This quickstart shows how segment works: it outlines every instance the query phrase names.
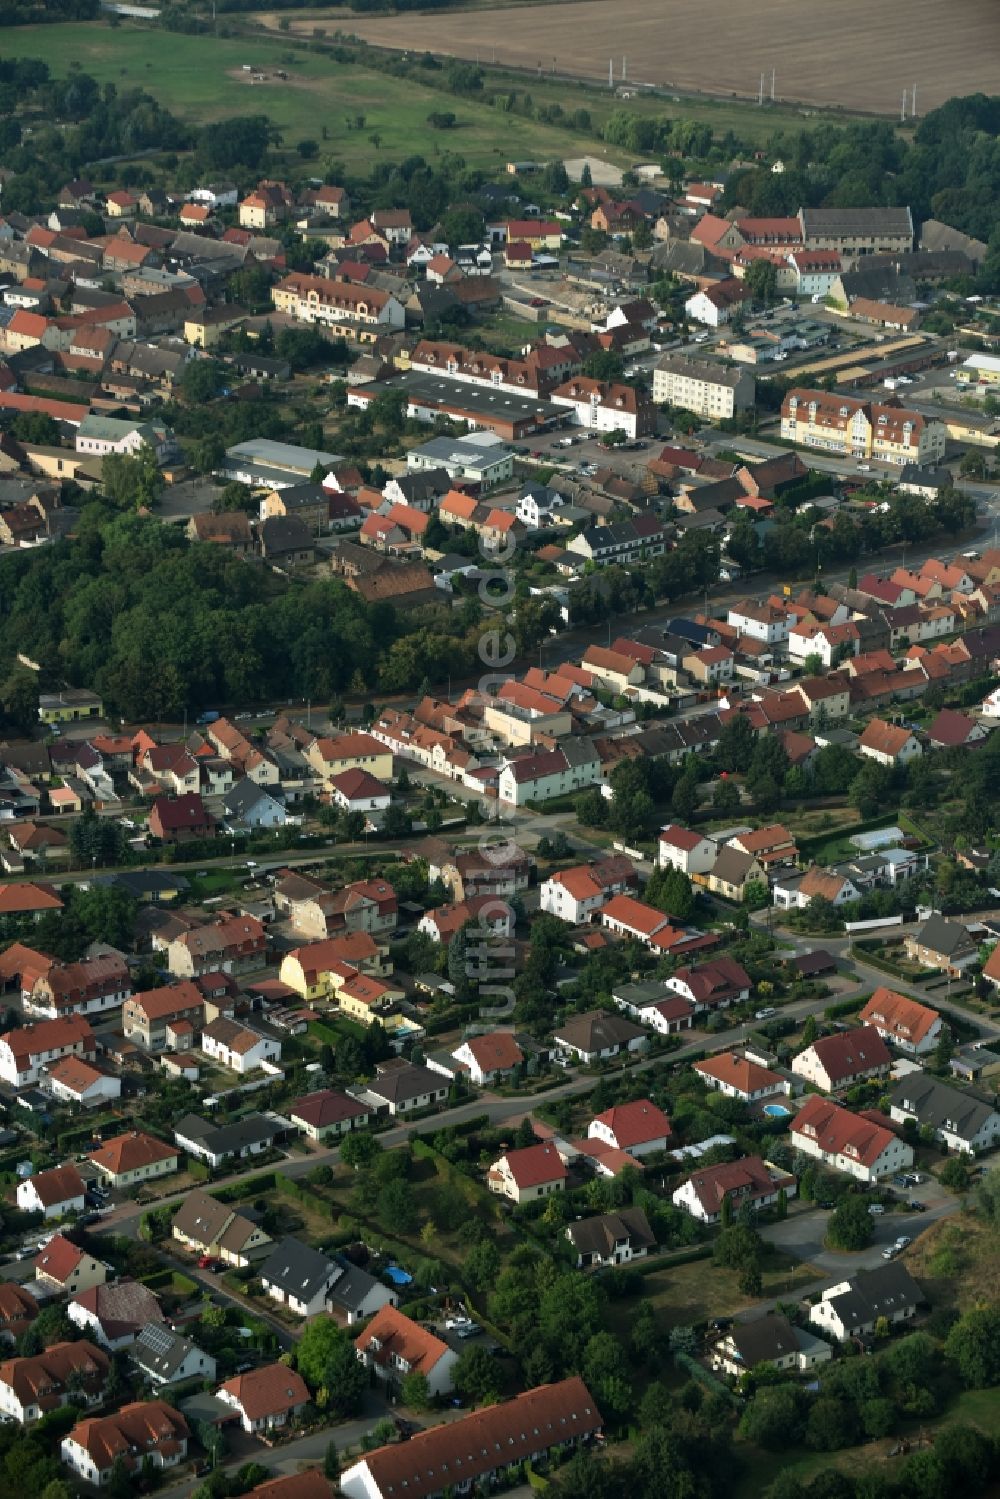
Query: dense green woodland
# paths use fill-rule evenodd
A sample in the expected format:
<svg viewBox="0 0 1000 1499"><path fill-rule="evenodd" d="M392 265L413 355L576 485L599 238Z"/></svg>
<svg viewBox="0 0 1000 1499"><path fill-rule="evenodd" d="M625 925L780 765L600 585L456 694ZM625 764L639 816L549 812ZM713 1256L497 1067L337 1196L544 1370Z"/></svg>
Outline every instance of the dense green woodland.
<svg viewBox="0 0 1000 1499"><path fill-rule="evenodd" d="M190 544L179 531L134 515L114 518L99 504L84 511L75 539L0 562L0 655L8 680L1 691L11 717L17 674L13 667L18 650L30 655L51 679L95 687L118 713L129 719L172 717L210 704L272 699L294 694L323 702L352 686L362 691L405 628L390 605L370 608L337 580L291 585L208 544ZM406 628L413 632L412 610Z"/></svg>

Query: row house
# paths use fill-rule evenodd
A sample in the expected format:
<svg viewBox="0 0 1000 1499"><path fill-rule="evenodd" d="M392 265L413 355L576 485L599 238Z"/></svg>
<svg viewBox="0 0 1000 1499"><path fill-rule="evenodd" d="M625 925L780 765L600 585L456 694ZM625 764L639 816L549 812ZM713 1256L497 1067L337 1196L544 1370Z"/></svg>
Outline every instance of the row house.
<svg viewBox="0 0 1000 1499"><path fill-rule="evenodd" d="M193 1046L195 1032L200 1029L206 1018L206 1012L219 1013L216 1006L210 1006L206 996L192 980L186 981L135 994L124 1004L122 1020L124 1035L151 1052L166 1049L183 1052Z"/></svg>
<svg viewBox="0 0 1000 1499"><path fill-rule="evenodd" d="M372 343L382 332L402 330L405 322L404 308L394 295L376 288L296 272L272 288L272 301L277 311L284 312L301 321L321 324L340 336Z"/></svg>
<svg viewBox="0 0 1000 1499"><path fill-rule="evenodd" d="M110 953L70 963L53 964L37 979L23 1005L27 1014L53 1020L70 1015L89 1015L120 1006L131 997L131 980L127 963L118 954Z"/></svg>
<svg viewBox="0 0 1000 1499"><path fill-rule="evenodd" d="M791 1122L792 1145L799 1151L821 1161L832 1169L844 1172L858 1180L870 1184L897 1173L913 1164L914 1150L874 1117L853 1113L818 1095L811 1095Z"/></svg>
<svg viewBox="0 0 1000 1499"><path fill-rule="evenodd" d="M261 922L254 916L230 915L185 933L170 942L167 949L167 967L171 974L179 978L189 978L217 971L236 974L247 973L263 966L267 959L267 933Z"/></svg>
<svg viewBox="0 0 1000 1499"><path fill-rule="evenodd" d="M629 891L637 893L639 886L638 875L632 862L623 855L578 866L555 873L542 883L539 892L541 910L576 926L592 921L613 896Z"/></svg>
<svg viewBox="0 0 1000 1499"><path fill-rule="evenodd" d="M552 390L550 398L553 405L567 408L571 412L574 424L586 427L596 432L622 432L631 441L655 433L656 414L654 406L642 392L631 386L596 380L577 375Z"/></svg>
<svg viewBox="0 0 1000 1499"><path fill-rule="evenodd" d="M162 1400L129 1403L112 1415L80 1421L62 1441L60 1451L61 1459L77 1478L98 1488L109 1482L120 1462L127 1472L136 1478L145 1463L160 1470L179 1466L186 1459L189 1429L183 1416Z"/></svg>
<svg viewBox="0 0 1000 1499"><path fill-rule="evenodd" d="M406 1443L384 1446L366 1454L340 1474L340 1488L346 1499L392 1499L404 1490L409 1499L434 1499L448 1489L488 1491L495 1483L505 1488L528 1462L536 1469L554 1455L566 1452L601 1435L603 1421L592 1395L580 1378L574 1377L526 1391L508 1402L478 1410L456 1421L420 1432Z"/></svg>
<svg viewBox="0 0 1000 1499"><path fill-rule="evenodd" d="M601 781L601 762L592 742L584 738L568 738L556 749L532 753L502 762L498 779L499 800L513 806L522 806L530 802L541 802L597 784Z"/></svg>
<svg viewBox="0 0 1000 1499"><path fill-rule="evenodd" d="M82 1016L71 1015L66 1017L42 1022L10 1031L0 1036L0 1078L14 1088L21 1088L37 1083L43 1070L51 1063L70 1056L80 1057L93 1061L96 1056L96 1042L91 1026Z"/></svg>

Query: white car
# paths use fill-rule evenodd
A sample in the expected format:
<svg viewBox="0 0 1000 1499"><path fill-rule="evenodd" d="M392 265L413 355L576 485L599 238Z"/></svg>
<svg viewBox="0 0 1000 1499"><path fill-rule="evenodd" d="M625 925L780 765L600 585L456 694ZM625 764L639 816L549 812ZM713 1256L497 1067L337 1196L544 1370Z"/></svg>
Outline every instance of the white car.
<svg viewBox="0 0 1000 1499"><path fill-rule="evenodd" d="M883 1205L878 1203L869 1204L868 1211L871 1216L881 1216L885 1214L885 1209Z"/></svg>

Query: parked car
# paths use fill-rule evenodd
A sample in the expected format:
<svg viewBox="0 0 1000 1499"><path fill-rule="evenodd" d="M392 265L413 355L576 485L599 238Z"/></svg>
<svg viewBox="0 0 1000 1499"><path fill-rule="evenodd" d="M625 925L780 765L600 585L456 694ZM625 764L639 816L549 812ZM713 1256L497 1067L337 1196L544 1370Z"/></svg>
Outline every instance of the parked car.
<svg viewBox="0 0 1000 1499"><path fill-rule="evenodd" d="M927 1204L921 1201L914 1199L908 1201L908 1206L912 1211L922 1212L926 1210Z"/></svg>
<svg viewBox="0 0 1000 1499"><path fill-rule="evenodd" d="M869 1205L868 1210L869 1214L873 1216L879 1216L884 1215L885 1209L883 1205L879 1203L873 1203Z"/></svg>
<svg viewBox="0 0 1000 1499"><path fill-rule="evenodd" d="M755 1011L755 1019L759 1021L771 1018L777 1014L777 1009L772 1006L768 1006Z"/></svg>

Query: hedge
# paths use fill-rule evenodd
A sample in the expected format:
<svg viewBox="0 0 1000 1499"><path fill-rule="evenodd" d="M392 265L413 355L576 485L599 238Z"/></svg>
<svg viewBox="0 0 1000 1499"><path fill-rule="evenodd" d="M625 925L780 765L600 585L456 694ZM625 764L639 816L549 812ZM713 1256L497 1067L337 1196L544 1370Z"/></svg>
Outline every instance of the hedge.
<svg viewBox="0 0 1000 1499"><path fill-rule="evenodd" d="M219 1201L225 1203L243 1200L275 1190L279 1178L274 1171L261 1175L240 1180L211 1194Z"/></svg>
<svg viewBox="0 0 1000 1499"><path fill-rule="evenodd" d="M712 1257L713 1250L711 1244L700 1244L673 1253L646 1260L639 1264L630 1261L628 1269L640 1276L646 1276L681 1265Z"/></svg>

